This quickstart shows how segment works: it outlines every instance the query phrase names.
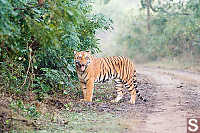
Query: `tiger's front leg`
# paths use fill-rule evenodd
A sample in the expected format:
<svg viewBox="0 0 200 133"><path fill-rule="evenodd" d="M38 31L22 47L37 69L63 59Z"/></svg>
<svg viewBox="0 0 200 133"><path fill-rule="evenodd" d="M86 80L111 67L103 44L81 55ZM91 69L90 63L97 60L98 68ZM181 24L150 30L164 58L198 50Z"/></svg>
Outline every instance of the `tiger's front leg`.
<svg viewBox="0 0 200 133"><path fill-rule="evenodd" d="M84 101L91 102L92 102L93 93L94 85L94 80L91 79L87 81L86 86L86 92L84 93L86 93L84 97Z"/></svg>
<svg viewBox="0 0 200 133"><path fill-rule="evenodd" d="M82 82L80 84L82 91L83 95L83 99L81 99L81 101L84 100L85 102L86 94L86 83Z"/></svg>

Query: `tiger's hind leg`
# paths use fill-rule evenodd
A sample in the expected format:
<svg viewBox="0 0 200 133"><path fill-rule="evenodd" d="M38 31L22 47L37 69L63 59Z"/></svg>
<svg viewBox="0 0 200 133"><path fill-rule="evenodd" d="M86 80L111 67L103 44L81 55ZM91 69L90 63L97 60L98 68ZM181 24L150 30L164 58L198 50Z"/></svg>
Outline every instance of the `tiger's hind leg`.
<svg viewBox="0 0 200 133"><path fill-rule="evenodd" d="M135 88L137 88L137 83L135 83L130 80L129 82L128 82L124 85L128 90L131 95L131 98L129 103L134 104L135 104L136 98L136 94L137 92Z"/></svg>
<svg viewBox="0 0 200 133"><path fill-rule="evenodd" d="M129 102L129 103L134 104L135 104L136 98L136 90L134 88L131 92L130 90L131 98Z"/></svg>
<svg viewBox="0 0 200 133"><path fill-rule="evenodd" d="M120 79L116 79L115 82L115 88L117 92L117 97L113 100L110 102L118 102L123 96L123 84L121 80Z"/></svg>

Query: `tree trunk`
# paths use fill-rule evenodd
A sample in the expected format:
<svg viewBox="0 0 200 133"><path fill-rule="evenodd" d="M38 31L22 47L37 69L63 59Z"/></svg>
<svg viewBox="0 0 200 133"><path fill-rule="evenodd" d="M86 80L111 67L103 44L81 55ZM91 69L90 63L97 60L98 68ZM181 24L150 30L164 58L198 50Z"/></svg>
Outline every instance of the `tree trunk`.
<svg viewBox="0 0 200 133"><path fill-rule="evenodd" d="M150 3L151 5L150 0L146 0L147 6L147 31L150 32L150 18L151 20L150 11Z"/></svg>

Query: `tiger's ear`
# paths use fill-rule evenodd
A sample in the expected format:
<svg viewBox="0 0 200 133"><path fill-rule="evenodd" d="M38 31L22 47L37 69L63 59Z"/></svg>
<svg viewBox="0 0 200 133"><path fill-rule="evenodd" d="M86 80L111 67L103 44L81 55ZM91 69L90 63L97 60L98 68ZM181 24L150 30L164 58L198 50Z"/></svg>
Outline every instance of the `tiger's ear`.
<svg viewBox="0 0 200 133"><path fill-rule="evenodd" d="M91 51L90 50L86 50L87 53L91 54Z"/></svg>
<svg viewBox="0 0 200 133"><path fill-rule="evenodd" d="M77 51L74 51L74 55L78 54L77 53Z"/></svg>

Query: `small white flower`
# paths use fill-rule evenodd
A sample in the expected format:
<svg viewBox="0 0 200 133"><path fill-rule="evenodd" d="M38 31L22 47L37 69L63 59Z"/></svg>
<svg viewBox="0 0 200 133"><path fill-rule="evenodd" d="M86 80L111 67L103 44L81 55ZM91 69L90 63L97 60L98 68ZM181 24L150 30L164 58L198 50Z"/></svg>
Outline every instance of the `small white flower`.
<svg viewBox="0 0 200 133"><path fill-rule="evenodd" d="M65 83L62 81L59 83L63 85Z"/></svg>
<svg viewBox="0 0 200 133"><path fill-rule="evenodd" d="M22 60L22 57L17 58L20 60Z"/></svg>

